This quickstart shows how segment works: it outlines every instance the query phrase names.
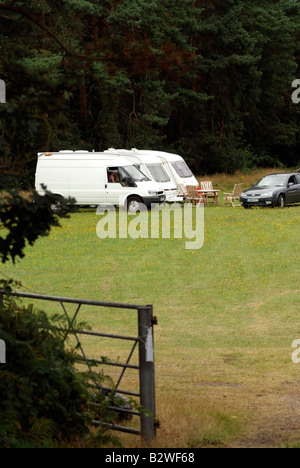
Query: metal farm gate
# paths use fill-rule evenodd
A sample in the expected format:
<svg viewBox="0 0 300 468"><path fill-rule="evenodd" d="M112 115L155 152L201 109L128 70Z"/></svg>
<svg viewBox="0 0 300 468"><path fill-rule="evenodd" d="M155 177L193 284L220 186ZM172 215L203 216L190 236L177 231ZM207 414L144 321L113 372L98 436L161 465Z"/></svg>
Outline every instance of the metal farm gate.
<svg viewBox="0 0 300 468"><path fill-rule="evenodd" d="M47 301L59 302L68 321L68 328L61 330L66 332L65 340L69 334L74 335L79 349L89 370L91 370L91 362L102 365L114 366L120 368L120 374L116 384L113 388L101 387L97 387L101 390L106 393L126 395L137 398L142 408L141 412L130 409L111 406L108 407L109 410L126 413L132 416L136 416L140 418L140 431L134 428L97 421L93 421L93 424L106 426L110 429L140 435L147 444L155 437L156 427L155 380L154 367L154 343L153 326L157 323L156 319L153 315L153 309L152 305L138 305L119 303L111 303L88 300L43 295L19 292L14 292L0 291L0 295L11 295L16 297ZM138 330L137 336L125 336L113 334L108 334L99 332L73 329L73 326L78 316L82 305L110 308L136 310ZM103 360L91 359L87 357L82 344L79 339L79 335L88 335L101 338L109 338L117 340L127 340L133 343L126 362L122 363ZM139 374L139 391L135 392L119 388L123 377L127 369L135 369ZM138 349L138 365L131 364L130 361L137 347ZM69 314L65 305L71 303L77 306L73 315Z"/></svg>

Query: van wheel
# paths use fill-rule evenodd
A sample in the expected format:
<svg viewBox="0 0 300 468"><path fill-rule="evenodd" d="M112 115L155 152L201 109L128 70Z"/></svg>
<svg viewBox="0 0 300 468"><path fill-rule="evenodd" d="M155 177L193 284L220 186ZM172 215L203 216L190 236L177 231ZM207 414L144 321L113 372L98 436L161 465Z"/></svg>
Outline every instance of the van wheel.
<svg viewBox="0 0 300 468"><path fill-rule="evenodd" d="M50 206L51 211L52 211L57 214L63 213L62 212L62 208L60 202L55 202L57 203L52 203Z"/></svg>
<svg viewBox="0 0 300 468"><path fill-rule="evenodd" d="M63 211L61 203L58 199L57 201L51 204L50 203L50 208L54 213L59 214L63 213Z"/></svg>
<svg viewBox="0 0 300 468"><path fill-rule="evenodd" d="M127 202L127 211L131 213L135 213L142 210L142 202L140 198L136 197L131 197Z"/></svg>

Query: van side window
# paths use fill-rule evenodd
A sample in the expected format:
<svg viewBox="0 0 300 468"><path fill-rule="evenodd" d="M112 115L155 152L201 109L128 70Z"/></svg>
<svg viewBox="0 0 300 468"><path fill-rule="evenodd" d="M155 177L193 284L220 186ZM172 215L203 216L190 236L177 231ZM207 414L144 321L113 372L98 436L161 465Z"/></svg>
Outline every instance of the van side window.
<svg viewBox="0 0 300 468"><path fill-rule="evenodd" d="M118 183L122 185L124 187L136 187L135 181L133 180L129 171L122 167L111 167L107 168L107 179L108 183ZM134 166L128 166L126 167L130 169L130 168L134 168ZM138 171L141 177L143 177L143 174L139 171Z"/></svg>
<svg viewBox="0 0 300 468"><path fill-rule="evenodd" d="M112 168L108 168L107 171L107 177L108 183L120 183L120 178L119 169L116 167Z"/></svg>

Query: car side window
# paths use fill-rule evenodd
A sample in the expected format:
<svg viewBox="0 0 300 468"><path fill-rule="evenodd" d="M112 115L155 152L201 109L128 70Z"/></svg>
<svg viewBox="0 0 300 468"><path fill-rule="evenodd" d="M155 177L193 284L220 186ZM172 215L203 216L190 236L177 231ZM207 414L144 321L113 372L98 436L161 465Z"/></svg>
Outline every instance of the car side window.
<svg viewBox="0 0 300 468"><path fill-rule="evenodd" d="M291 176L288 181L288 184L291 184L295 185L296 184L296 180L294 176Z"/></svg>

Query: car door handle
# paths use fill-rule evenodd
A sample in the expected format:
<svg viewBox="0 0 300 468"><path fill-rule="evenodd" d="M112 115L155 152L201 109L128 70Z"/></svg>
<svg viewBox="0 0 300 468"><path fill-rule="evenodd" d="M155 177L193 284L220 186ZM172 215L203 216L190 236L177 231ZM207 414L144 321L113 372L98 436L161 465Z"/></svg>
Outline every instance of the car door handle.
<svg viewBox="0 0 300 468"><path fill-rule="evenodd" d="M107 184L105 184L105 188L107 188Z"/></svg>

